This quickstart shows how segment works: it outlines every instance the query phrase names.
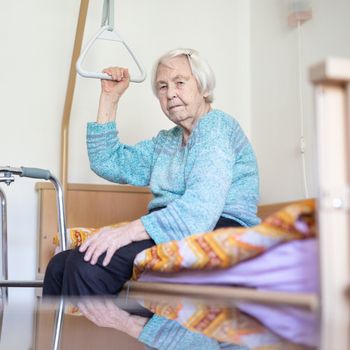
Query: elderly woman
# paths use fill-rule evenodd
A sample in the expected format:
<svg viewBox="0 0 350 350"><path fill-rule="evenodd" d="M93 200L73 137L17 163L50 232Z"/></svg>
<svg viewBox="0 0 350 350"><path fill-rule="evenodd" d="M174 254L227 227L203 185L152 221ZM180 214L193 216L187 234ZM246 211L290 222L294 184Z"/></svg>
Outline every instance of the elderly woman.
<svg viewBox="0 0 350 350"><path fill-rule="evenodd" d="M256 215L258 196L258 175L256 159L250 143L238 123L229 115L211 107L215 79L212 70L196 50L178 49L169 52L162 56L155 65L153 76L153 89L163 112L176 126L169 130L162 130L153 139L141 142L132 147L119 142L115 121L119 100L130 84L128 69L116 67L103 70L114 79L102 81L97 123L88 123L87 138L88 152L92 170L100 176L113 182L141 186L149 186L154 196L149 205L149 213L123 227L115 228L110 227L104 228L88 239L77 249L61 252L49 262L44 281L43 295L104 295L117 293L131 276L133 260L139 252L156 244L173 240L179 240L187 236L229 226L250 226L260 223Z"/></svg>

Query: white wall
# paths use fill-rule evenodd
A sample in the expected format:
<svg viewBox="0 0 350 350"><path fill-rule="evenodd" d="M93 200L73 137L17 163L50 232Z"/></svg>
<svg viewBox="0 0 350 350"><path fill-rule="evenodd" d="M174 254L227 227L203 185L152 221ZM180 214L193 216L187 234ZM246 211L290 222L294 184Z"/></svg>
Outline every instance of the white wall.
<svg viewBox="0 0 350 350"><path fill-rule="evenodd" d="M11 2L0 0L0 32L2 46L0 56L0 88L1 104L0 127L0 165L44 167L50 169L56 174L58 170L58 161L60 118L62 111L72 42L75 25L73 19L77 14L79 1L64 1L65 5L59 1L27 1ZM34 277L35 268L37 220L37 204L33 181L19 178L11 187L5 188L8 200L9 256L9 270L11 278L28 279Z"/></svg>
<svg viewBox="0 0 350 350"><path fill-rule="evenodd" d="M286 1L280 0L266 0L260 1L252 0L251 5L251 36L252 118L251 122L253 143L259 160L261 179L261 201L265 203L303 198L305 194L303 185L301 161L299 142L301 128L298 93L298 67L297 63L298 33L297 29L287 27L287 20ZM307 180L310 196L316 196L315 165L314 114L312 88L308 78L308 70L311 65L319 62L327 56L350 57L350 23L348 19L350 11L350 2L346 0L318 0L313 2L313 18L301 26L302 69L303 79L302 85L305 136L306 144L306 164Z"/></svg>
<svg viewBox="0 0 350 350"><path fill-rule="evenodd" d="M0 89L1 103L0 126L0 165L44 167L58 175L60 162L60 128L79 6L79 0L21 0L15 2L0 0L0 34L1 38L0 65ZM220 0L220 7L216 0L179 0L175 2L168 0L120 0L115 2L115 24L135 51L149 73L155 59L167 50L178 47L192 47L198 49L208 60L216 72L217 84L215 106L237 117L250 137L250 87L249 2L245 0ZM8 197L9 247L10 254L9 269L11 278L25 279L34 278L35 273L37 226L37 195L34 189L34 181L27 179L18 179L8 188L2 185ZM71 117L69 158L69 182L80 183L96 183L103 182L90 171L85 148L85 136L86 122L95 120L99 91L99 81L78 77ZM151 91L149 78L142 84L132 84L120 105L118 121L122 140L131 144L154 135L161 129L170 127ZM115 46L99 47L86 62L87 66L101 68L105 65L116 64L128 65ZM91 0L87 19L84 42L100 27L103 0ZM113 52L112 58L105 56L105 52Z"/></svg>

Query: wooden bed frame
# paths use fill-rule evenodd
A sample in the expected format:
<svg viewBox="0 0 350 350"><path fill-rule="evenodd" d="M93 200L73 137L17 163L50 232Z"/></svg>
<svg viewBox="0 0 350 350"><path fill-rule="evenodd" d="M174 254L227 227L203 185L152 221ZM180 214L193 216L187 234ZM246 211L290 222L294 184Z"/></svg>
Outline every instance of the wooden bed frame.
<svg viewBox="0 0 350 350"><path fill-rule="evenodd" d="M99 227L118 221L128 221L139 217L147 212L147 205L152 196L147 188L115 185L68 184L67 191L67 226ZM318 299L313 295L305 293L294 293L293 295L274 291L263 291L257 292L251 289L226 286L198 286L177 284L129 282L123 292L128 293L135 298L149 295L153 298L160 297L163 301L165 294L172 298L177 295L204 299L208 298L222 300L233 299L278 304L282 303L294 306L316 310L318 306ZM57 231L56 198L55 191L51 183L46 182L35 185L39 195L39 243L38 278L42 279L47 264L54 251L54 247L52 243L53 233ZM92 324L85 318L79 318L69 315L65 315L62 342L62 346L74 346L81 349L97 342L91 334L96 335L96 331L89 333ZM53 310L41 311L36 314L35 337L35 349L46 349L50 346L47 334L53 330L55 314ZM112 332L102 328L100 331L102 344L108 345L108 342L115 341L124 348L142 348L134 341L131 345L129 338L120 332ZM264 218L284 206L292 202L259 206L259 216ZM81 336L77 342L76 334L81 334L83 329L84 335L82 344Z"/></svg>

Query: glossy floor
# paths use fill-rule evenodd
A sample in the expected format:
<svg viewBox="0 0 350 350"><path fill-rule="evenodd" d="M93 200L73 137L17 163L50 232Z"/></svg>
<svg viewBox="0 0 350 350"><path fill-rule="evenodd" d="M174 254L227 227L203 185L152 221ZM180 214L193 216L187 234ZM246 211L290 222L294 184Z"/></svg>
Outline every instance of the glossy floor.
<svg viewBox="0 0 350 350"><path fill-rule="evenodd" d="M75 350L104 349L125 349L129 350L146 349L212 350L217 349L235 350L258 349L319 349L319 318L317 312L304 307L299 307L274 303L265 304L223 297L199 297L163 294L137 293L122 292L117 298L89 298L64 300L63 324L60 334L60 349ZM53 349L60 300L42 300L33 289L9 290L8 302L2 302L1 334L0 349L12 350L23 349Z"/></svg>

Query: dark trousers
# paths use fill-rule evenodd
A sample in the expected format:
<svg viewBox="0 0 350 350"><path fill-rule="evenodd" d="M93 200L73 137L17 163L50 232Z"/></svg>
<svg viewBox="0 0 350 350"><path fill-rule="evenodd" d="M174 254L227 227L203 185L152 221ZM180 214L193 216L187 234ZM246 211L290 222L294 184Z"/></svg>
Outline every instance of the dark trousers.
<svg viewBox="0 0 350 350"><path fill-rule="evenodd" d="M109 265L103 267L104 253L100 256L96 264L92 265L88 262L84 261L84 253L80 253L78 248L61 252L54 256L50 261L47 267L44 279L43 292L43 296L67 295L71 296L102 295L116 295L131 277L134 259L138 253L156 244L152 239L132 243L119 249L113 256ZM226 227L238 227L242 225L233 220L221 217L214 229Z"/></svg>

